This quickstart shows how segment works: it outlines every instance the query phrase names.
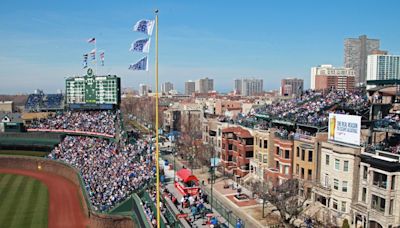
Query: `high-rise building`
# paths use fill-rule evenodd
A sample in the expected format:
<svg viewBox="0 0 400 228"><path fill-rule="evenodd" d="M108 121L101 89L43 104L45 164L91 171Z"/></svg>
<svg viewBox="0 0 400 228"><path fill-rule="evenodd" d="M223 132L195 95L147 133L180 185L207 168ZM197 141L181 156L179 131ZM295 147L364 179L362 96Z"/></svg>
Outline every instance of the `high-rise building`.
<svg viewBox="0 0 400 228"><path fill-rule="evenodd" d="M242 79L235 79L234 82L235 83L234 88L234 92L237 94L241 94L242 88Z"/></svg>
<svg viewBox="0 0 400 228"><path fill-rule="evenodd" d="M148 85L144 84L140 84L139 87L139 95L142 96L147 96L150 88Z"/></svg>
<svg viewBox="0 0 400 228"><path fill-rule="evenodd" d="M263 92L263 80L261 79L255 79L246 78L242 79L235 79L235 92L244 96L253 96L259 94Z"/></svg>
<svg viewBox="0 0 400 228"><path fill-rule="evenodd" d="M343 90L352 91L354 88L355 72L352 68L334 67L331 65L319 65L321 66L311 68L311 90L321 90L330 89Z"/></svg>
<svg viewBox="0 0 400 228"><path fill-rule="evenodd" d="M192 95L195 91L195 82L191 81L186 81L185 84L185 94L188 95Z"/></svg>
<svg viewBox="0 0 400 228"><path fill-rule="evenodd" d="M368 39L366 35L363 35L358 38L351 38L345 39L344 44L344 67L351 68L355 70L355 83L358 85L365 84L366 80L367 70L367 56L371 54L374 50L378 50L380 47L380 39Z"/></svg>
<svg viewBox="0 0 400 228"><path fill-rule="evenodd" d="M381 81L382 84L387 84L383 81L394 80L400 80L400 56L383 54L373 54L375 55L370 55L368 56L367 79L367 83L377 81Z"/></svg>
<svg viewBox="0 0 400 228"><path fill-rule="evenodd" d="M169 94L170 91L174 89L174 85L170 82L166 82L162 84L161 91L163 94Z"/></svg>
<svg viewBox="0 0 400 228"><path fill-rule="evenodd" d="M196 80L195 87L195 91L199 93L206 93L210 92L214 90L214 80L206 77L206 78Z"/></svg>
<svg viewBox="0 0 400 228"><path fill-rule="evenodd" d="M303 79L291 78L281 79L281 86L280 91L282 96L293 96L293 95L297 96L301 94L303 90L304 86L304 82Z"/></svg>

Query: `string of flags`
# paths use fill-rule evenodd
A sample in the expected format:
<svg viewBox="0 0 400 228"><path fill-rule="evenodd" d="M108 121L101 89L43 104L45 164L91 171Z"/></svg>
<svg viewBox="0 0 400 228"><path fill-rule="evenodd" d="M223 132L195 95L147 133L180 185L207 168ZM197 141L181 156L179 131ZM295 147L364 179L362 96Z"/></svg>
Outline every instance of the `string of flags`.
<svg viewBox="0 0 400 228"><path fill-rule="evenodd" d="M130 51L134 52L149 53L151 40L150 36L151 37L154 26L155 21L154 20L150 20L142 19L137 22L133 27L133 31L144 33L149 36L149 37L141 39L135 40L137 41L132 42L131 46L129 50ZM129 65L128 69L133 70L141 70L148 71L148 56L146 54L146 56L142 58L137 62Z"/></svg>
<svg viewBox="0 0 400 228"><path fill-rule="evenodd" d="M92 49L89 53L85 53L83 56L83 69L87 68L88 66L88 59L90 54L90 58L95 64L96 58L96 54L97 50L96 43L96 37L95 39L94 37L87 40L87 43L92 44L94 44L94 49ZM101 51L99 55L101 63L101 66L105 66L104 65L105 54L104 51Z"/></svg>

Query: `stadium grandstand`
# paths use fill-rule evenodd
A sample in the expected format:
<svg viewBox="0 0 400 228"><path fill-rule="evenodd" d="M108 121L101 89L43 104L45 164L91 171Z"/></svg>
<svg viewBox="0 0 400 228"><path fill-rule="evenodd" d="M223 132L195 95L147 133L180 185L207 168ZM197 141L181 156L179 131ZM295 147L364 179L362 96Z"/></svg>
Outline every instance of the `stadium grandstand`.
<svg viewBox="0 0 400 228"><path fill-rule="evenodd" d="M39 90L37 93L31 94L29 95L25 104L25 111L28 112L36 112L53 111L62 110L64 107L64 98L63 94L46 94Z"/></svg>
<svg viewBox="0 0 400 228"><path fill-rule="evenodd" d="M364 120L368 120L368 112L370 105L368 98L365 91L359 90L353 92L333 90L326 93L311 90L307 90L299 97L283 101L279 101L270 105L267 105L257 108L252 112L245 116L239 117L236 123L246 127L262 129L267 129L274 124L278 124L304 126L318 129L318 131L326 131L328 123L328 116L330 112L353 114L363 116Z"/></svg>

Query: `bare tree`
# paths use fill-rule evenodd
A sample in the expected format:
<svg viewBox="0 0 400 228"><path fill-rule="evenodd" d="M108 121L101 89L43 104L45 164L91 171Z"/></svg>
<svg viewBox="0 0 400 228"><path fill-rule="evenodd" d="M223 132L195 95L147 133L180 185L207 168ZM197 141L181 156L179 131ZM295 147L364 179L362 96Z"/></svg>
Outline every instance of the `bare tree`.
<svg viewBox="0 0 400 228"><path fill-rule="evenodd" d="M266 217L265 216L265 207L267 202L269 190L268 188L268 184L263 181L255 181L251 183L251 189L253 193L257 195L257 197L263 201L262 210L262 218Z"/></svg>
<svg viewBox="0 0 400 228"><path fill-rule="evenodd" d="M299 194L301 187L301 182L296 179L289 179L281 184L268 189L266 196L266 200L268 201L276 207L272 212L278 211L280 215L281 221L285 226L289 227L293 227L292 223L301 214L304 209L305 202L307 201L307 194L301 195Z"/></svg>

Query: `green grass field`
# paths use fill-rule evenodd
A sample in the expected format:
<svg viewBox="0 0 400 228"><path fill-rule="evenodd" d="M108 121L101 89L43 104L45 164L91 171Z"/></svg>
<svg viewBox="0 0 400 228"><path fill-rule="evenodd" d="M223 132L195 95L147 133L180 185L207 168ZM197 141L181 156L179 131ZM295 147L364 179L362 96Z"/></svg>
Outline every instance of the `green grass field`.
<svg viewBox="0 0 400 228"><path fill-rule="evenodd" d="M10 174L0 174L0 227L47 227L48 217L48 192L47 188L44 184L37 180L26 176Z"/></svg>
<svg viewBox="0 0 400 228"><path fill-rule="evenodd" d="M16 150L0 150L0 155L21 155L28 156L43 157L49 154L49 152L36 151L32 151Z"/></svg>

